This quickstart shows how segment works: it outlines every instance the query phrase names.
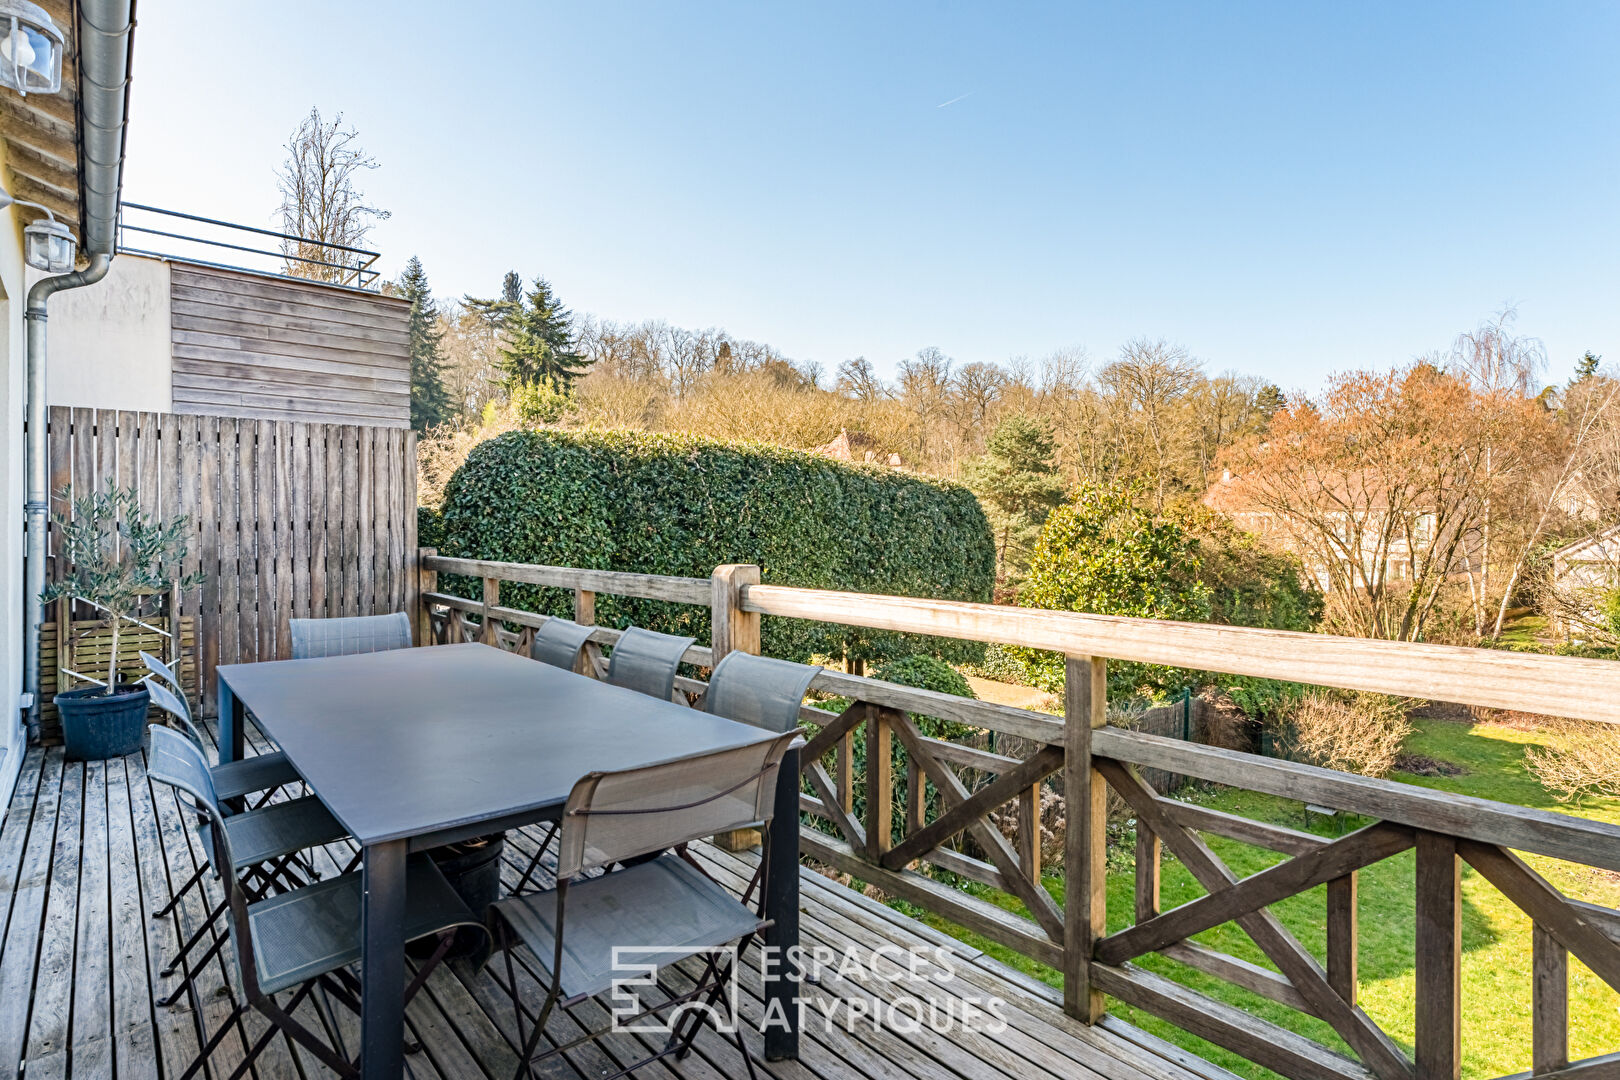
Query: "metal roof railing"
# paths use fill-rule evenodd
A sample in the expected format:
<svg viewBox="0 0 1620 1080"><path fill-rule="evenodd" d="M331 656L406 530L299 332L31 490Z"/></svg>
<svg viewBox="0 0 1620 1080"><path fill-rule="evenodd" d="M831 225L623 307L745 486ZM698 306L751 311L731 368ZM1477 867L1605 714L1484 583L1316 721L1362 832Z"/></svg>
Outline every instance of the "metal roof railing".
<svg viewBox="0 0 1620 1080"><path fill-rule="evenodd" d="M380 257L378 252L126 201L120 204L117 250L128 254L180 259L218 267L297 278L366 291L380 290L380 272L373 267ZM282 242L277 249L251 245L252 237L268 237Z"/></svg>

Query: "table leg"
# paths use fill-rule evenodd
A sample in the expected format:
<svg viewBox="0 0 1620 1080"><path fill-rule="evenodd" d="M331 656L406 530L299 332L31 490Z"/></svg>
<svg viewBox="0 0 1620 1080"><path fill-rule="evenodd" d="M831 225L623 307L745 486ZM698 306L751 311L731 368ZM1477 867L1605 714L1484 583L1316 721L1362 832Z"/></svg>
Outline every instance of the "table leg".
<svg viewBox="0 0 1620 1080"><path fill-rule="evenodd" d="M362 916L362 1013L361 1024L362 1074L365 1080L401 1080L404 1068L404 995L405 979L404 930L407 842L394 841L367 846L364 850Z"/></svg>
<svg viewBox="0 0 1620 1080"><path fill-rule="evenodd" d="M780 958L776 976L768 980L765 988L767 1016L787 1018L787 1028L775 1023L766 1028L764 1039L766 1060L798 1059L799 1053L799 1023L798 994L800 975L796 961L790 959L790 950L796 950L800 940L799 822L800 752L796 747L787 751L780 766L770 838L766 916L774 921L763 937L770 955Z"/></svg>
<svg viewBox="0 0 1620 1080"><path fill-rule="evenodd" d="M240 760L245 756L245 707L235 699L228 684L216 676L216 694L219 716L219 739L218 756L221 763Z"/></svg>

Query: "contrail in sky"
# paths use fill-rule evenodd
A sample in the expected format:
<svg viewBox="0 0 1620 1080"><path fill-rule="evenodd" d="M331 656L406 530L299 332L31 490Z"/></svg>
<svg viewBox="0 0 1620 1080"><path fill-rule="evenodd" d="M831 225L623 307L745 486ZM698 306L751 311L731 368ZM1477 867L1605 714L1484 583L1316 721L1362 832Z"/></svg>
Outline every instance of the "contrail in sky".
<svg viewBox="0 0 1620 1080"><path fill-rule="evenodd" d="M972 96L973 92L971 91L936 105L936 109L944 108Z"/></svg>

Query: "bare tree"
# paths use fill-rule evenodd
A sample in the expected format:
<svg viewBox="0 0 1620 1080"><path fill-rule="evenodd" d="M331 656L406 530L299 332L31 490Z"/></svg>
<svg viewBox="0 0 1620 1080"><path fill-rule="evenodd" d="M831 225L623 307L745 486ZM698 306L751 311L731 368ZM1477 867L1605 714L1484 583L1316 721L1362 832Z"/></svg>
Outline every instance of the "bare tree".
<svg viewBox="0 0 1620 1080"><path fill-rule="evenodd" d="M360 172L377 168L379 164L358 145L358 133L352 126L344 128L342 112L326 122L317 108L313 107L285 145L288 156L276 175L281 198L280 216L282 232L302 239L282 241L286 275L333 282L351 282L356 275L357 257L340 247L363 248L376 221L388 219L389 212L368 204L355 185Z"/></svg>
<svg viewBox="0 0 1620 1080"><path fill-rule="evenodd" d="M1162 507L1170 477L1168 468L1172 454L1172 433L1166 421L1169 408L1198 383L1202 376L1201 367L1184 348L1159 340L1136 339L1123 346L1119 359L1108 365L1099 373L1099 381L1113 393L1145 434L1152 451L1157 505Z"/></svg>
<svg viewBox="0 0 1620 1080"><path fill-rule="evenodd" d="M878 401L889 396L889 392L871 364L864 356L858 356L842 363L837 370L836 390L839 394L864 402Z"/></svg>

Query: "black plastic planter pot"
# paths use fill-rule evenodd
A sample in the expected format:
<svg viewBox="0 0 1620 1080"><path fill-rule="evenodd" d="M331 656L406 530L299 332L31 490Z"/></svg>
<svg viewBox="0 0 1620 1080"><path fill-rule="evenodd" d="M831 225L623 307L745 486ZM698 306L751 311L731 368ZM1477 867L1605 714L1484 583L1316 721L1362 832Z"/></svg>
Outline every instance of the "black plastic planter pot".
<svg viewBox="0 0 1620 1080"><path fill-rule="evenodd" d="M485 920L488 907L501 897L501 866L505 843L505 833L496 833L430 849L426 852L436 863L452 887L462 898L478 919ZM423 957L431 954L437 944L431 940L414 942L407 950L413 955ZM474 951L473 943L464 938L456 942L448 955L452 957L466 955Z"/></svg>
<svg viewBox="0 0 1620 1080"><path fill-rule="evenodd" d="M121 757L141 749L147 721L150 695L143 686L120 684L115 694L107 695L99 685L56 693L54 698L62 723L66 756L73 760L100 760Z"/></svg>

